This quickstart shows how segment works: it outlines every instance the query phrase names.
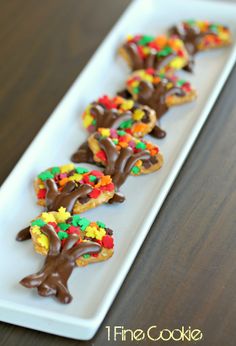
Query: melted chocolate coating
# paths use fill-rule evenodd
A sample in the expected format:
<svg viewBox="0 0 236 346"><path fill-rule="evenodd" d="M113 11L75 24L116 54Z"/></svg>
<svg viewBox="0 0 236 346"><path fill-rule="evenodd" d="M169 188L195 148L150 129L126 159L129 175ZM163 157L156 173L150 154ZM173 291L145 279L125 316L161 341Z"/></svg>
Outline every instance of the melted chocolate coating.
<svg viewBox="0 0 236 346"><path fill-rule="evenodd" d="M124 121L132 119L132 112L128 111L120 115L116 109L107 110L98 103L94 102L92 107L90 111L96 121L95 131L100 128L111 128L118 129L121 123ZM93 154L89 147L87 142L84 142L78 149L71 157L72 162L79 163L89 163L94 164ZM148 122L150 121L148 114L145 121Z"/></svg>
<svg viewBox="0 0 236 346"><path fill-rule="evenodd" d="M90 163L94 164L93 154L89 147L87 142L84 142L72 156L71 159L72 162L77 163L85 163L83 162Z"/></svg>
<svg viewBox="0 0 236 346"><path fill-rule="evenodd" d="M163 68L170 63L170 62L176 55L176 53L171 53L166 56L161 57L156 54L156 52L154 52L150 54L144 59L141 58L138 51L137 46L136 44L132 42L133 43L125 43L123 47L127 53L130 58L130 61L132 70L137 70L142 69L153 68L158 71L159 71Z"/></svg>
<svg viewBox="0 0 236 346"><path fill-rule="evenodd" d="M81 185L77 188L75 182L71 181L66 184L61 192L58 191L58 188L56 183L53 179L49 179L45 181L46 191L47 189L46 196L46 206L48 211L55 211L62 207L66 208L68 212L72 212L75 204L78 199L81 198L87 197L88 196L86 195L92 191L92 187L91 186L87 184Z"/></svg>
<svg viewBox="0 0 236 346"><path fill-rule="evenodd" d="M18 232L16 236L16 240L21 242L22 241L28 240L31 239L30 228L30 226L27 227Z"/></svg>
<svg viewBox="0 0 236 346"><path fill-rule="evenodd" d="M177 35L184 43L187 50L190 55L195 55L198 51L198 47L199 43L203 37L210 34L211 35L217 35L212 31L200 32L200 29L196 26L186 27L182 24L184 23L179 23L179 24L171 28L171 34Z"/></svg>
<svg viewBox="0 0 236 346"><path fill-rule="evenodd" d="M157 119L158 119L168 111L168 107L166 102L166 98L171 95L185 96L185 92L179 87L175 86L169 89L165 86L168 84L168 79L164 78L156 85L146 81L141 81L139 85L138 102L142 104L147 105L152 108L156 111ZM166 137L166 132L156 125L150 134L155 137L160 139Z"/></svg>
<svg viewBox="0 0 236 346"><path fill-rule="evenodd" d="M91 107L90 111L96 121L96 125L95 130L99 129L100 128L113 128L117 129L123 121L127 120L132 119L132 113L129 111L120 115L117 109L113 109L109 110L104 108L99 104L97 103L93 103L95 104Z"/></svg>
<svg viewBox="0 0 236 346"><path fill-rule="evenodd" d="M166 135L166 131L165 131L162 129L157 125L155 125L155 126L151 132L150 135L156 138L161 139L165 137Z"/></svg>
<svg viewBox="0 0 236 346"><path fill-rule="evenodd" d="M92 242L82 242L76 245L79 239L78 235L72 233L67 239L62 249L61 246L61 242L52 226L50 225L44 225L41 229L44 234L49 237L50 248L44 264L41 270L35 274L30 275L24 278L20 282L20 284L28 288L38 288L38 294L42 296L54 296L62 303L67 304L71 302L72 298L67 286L68 280L76 264L76 259L85 254L93 253L97 253L101 251L101 247L98 243Z"/></svg>
<svg viewBox="0 0 236 346"><path fill-rule="evenodd" d="M145 160L150 159L150 153L147 151L143 151L133 154L133 150L129 147L123 148L119 151L117 150L115 145L110 138L102 138L99 142L101 148L106 154L107 159L107 163L104 173L111 176L113 182L117 190L113 198L108 203L118 202L120 203L124 201L124 196L120 193L118 191L120 187L125 181L130 173L131 170L135 164L139 160Z"/></svg>
<svg viewBox="0 0 236 346"><path fill-rule="evenodd" d="M120 91L117 93L117 95L122 97L126 99L132 99L132 94L126 89L124 89Z"/></svg>

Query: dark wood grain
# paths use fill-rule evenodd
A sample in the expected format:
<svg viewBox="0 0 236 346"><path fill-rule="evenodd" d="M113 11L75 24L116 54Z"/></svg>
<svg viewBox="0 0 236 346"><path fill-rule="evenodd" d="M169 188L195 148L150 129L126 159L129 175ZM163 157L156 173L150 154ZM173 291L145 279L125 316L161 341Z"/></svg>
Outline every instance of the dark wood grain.
<svg viewBox="0 0 236 346"><path fill-rule="evenodd" d="M200 345L229 346L236 344L236 330L235 326L236 304L235 294L236 288L236 188L236 104L235 100L236 80L236 69L234 69L211 114L159 214L135 262L105 320L94 339L87 342L79 342L2 323L0 325L0 345L36 346L43 345L52 346L132 344L131 342L108 342L105 326L123 325L127 328L145 328L156 324L161 328L175 328L183 325L201 329L204 335L203 341L196 343ZM45 1L27 0L1 0L0 25L0 67L1 87L0 91L1 135L0 143L1 169L0 180L4 180L56 105L106 34L128 4L129 0L112 1L108 0L49 0ZM140 344L157 344L146 341Z"/></svg>

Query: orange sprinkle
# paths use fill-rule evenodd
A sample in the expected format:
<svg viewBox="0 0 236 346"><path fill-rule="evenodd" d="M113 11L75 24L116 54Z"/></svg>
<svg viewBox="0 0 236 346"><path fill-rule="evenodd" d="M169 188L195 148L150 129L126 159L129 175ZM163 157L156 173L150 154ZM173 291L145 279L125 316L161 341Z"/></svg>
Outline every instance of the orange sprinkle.
<svg viewBox="0 0 236 346"><path fill-rule="evenodd" d="M135 165L135 166L140 167L142 166L142 161L140 160L138 160Z"/></svg>
<svg viewBox="0 0 236 346"><path fill-rule="evenodd" d="M63 178L63 179L59 181L59 185L62 186L63 186L69 181L68 178Z"/></svg>
<svg viewBox="0 0 236 346"><path fill-rule="evenodd" d="M104 176L102 176L101 179L101 185L104 186L110 184L112 181L111 177L108 175Z"/></svg>
<svg viewBox="0 0 236 346"><path fill-rule="evenodd" d="M164 47L167 43L167 37L165 35L161 35L157 37L156 38L154 42L161 47Z"/></svg>
<svg viewBox="0 0 236 346"><path fill-rule="evenodd" d="M136 132L141 132L145 130L147 125L146 124L138 123L134 125L133 126L133 131Z"/></svg>
<svg viewBox="0 0 236 346"><path fill-rule="evenodd" d="M154 147L153 146L150 142L146 142L146 146L148 150L150 150Z"/></svg>
<svg viewBox="0 0 236 346"><path fill-rule="evenodd" d="M155 149L151 149L150 152L151 156L153 156L157 154L159 150L156 148Z"/></svg>
<svg viewBox="0 0 236 346"><path fill-rule="evenodd" d="M156 84L158 84L161 80L161 78L159 77L154 77L153 79L153 83Z"/></svg>
<svg viewBox="0 0 236 346"><path fill-rule="evenodd" d="M119 142L119 146L122 148L124 148L128 147L128 143L126 142Z"/></svg>

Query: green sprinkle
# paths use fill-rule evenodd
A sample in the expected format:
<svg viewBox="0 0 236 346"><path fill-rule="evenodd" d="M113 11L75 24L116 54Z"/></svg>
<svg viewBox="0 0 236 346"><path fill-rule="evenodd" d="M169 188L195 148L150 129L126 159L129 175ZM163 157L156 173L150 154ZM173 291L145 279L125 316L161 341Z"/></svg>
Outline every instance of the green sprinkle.
<svg viewBox="0 0 236 346"><path fill-rule="evenodd" d="M191 19L189 20L188 20L185 22L191 26L194 26L196 22L194 21L196 20Z"/></svg>
<svg viewBox="0 0 236 346"><path fill-rule="evenodd" d="M97 180L97 177L93 175L90 175L89 178L90 181L93 182Z"/></svg>
<svg viewBox="0 0 236 346"><path fill-rule="evenodd" d="M43 227L46 223L41 219L36 219L38 220L34 220L31 224L32 226L36 226Z"/></svg>
<svg viewBox="0 0 236 346"><path fill-rule="evenodd" d="M53 179L54 177L54 175L49 171L45 171L41 173L38 175L38 178L42 180L42 181L46 181L48 179Z"/></svg>
<svg viewBox="0 0 236 346"><path fill-rule="evenodd" d="M81 219L82 218L78 215L74 215L72 216L72 220L71 224L76 227L79 226L79 222Z"/></svg>
<svg viewBox="0 0 236 346"><path fill-rule="evenodd" d="M218 29L217 25L213 24L211 25L210 25L209 29L214 32L217 33L218 33Z"/></svg>
<svg viewBox="0 0 236 346"><path fill-rule="evenodd" d="M168 46L166 47L159 52L157 52L157 56L160 57L164 57L172 53L173 51L171 47Z"/></svg>
<svg viewBox="0 0 236 346"><path fill-rule="evenodd" d="M162 79L166 77L164 73L160 73L160 74L157 75Z"/></svg>
<svg viewBox="0 0 236 346"><path fill-rule="evenodd" d="M88 254L84 254L83 256L85 259L90 257L92 255Z"/></svg>
<svg viewBox="0 0 236 346"><path fill-rule="evenodd" d="M84 231L85 231L88 226L89 226L90 222L89 220L85 218L81 218L78 223L78 224L83 232Z"/></svg>
<svg viewBox="0 0 236 346"><path fill-rule="evenodd" d="M146 45L154 40L154 37L153 36L145 35L138 41L138 45Z"/></svg>
<svg viewBox="0 0 236 346"><path fill-rule="evenodd" d="M83 174L89 172L89 170L85 168L80 167L76 167L78 168L75 168L75 171L79 174Z"/></svg>
<svg viewBox="0 0 236 346"><path fill-rule="evenodd" d="M64 231L65 231L71 226L69 224L65 223L58 223L59 228Z"/></svg>
<svg viewBox="0 0 236 346"><path fill-rule="evenodd" d="M117 134L120 136L122 136L126 135L126 132L121 130L117 130Z"/></svg>
<svg viewBox="0 0 236 346"><path fill-rule="evenodd" d="M92 125L96 125L97 121L95 119L92 121Z"/></svg>
<svg viewBox="0 0 236 346"><path fill-rule="evenodd" d="M133 124L133 120L131 119L124 121L120 124L119 128L123 129L127 129L131 127Z"/></svg>
<svg viewBox="0 0 236 346"><path fill-rule="evenodd" d="M113 138L112 140L114 144L118 144L119 142L117 138Z"/></svg>
<svg viewBox="0 0 236 346"><path fill-rule="evenodd" d="M59 231L57 235L58 235L59 239L62 240L68 238L69 236L66 232L62 231Z"/></svg>
<svg viewBox="0 0 236 346"><path fill-rule="evenodd" d="M132 173L137 174L140 172L140 168L136 166L135 166L131 169Z"/></svg>
<svg viewBox="0 0 236 346"><path fill-rule="evenodd" d="M139 87L137 86L133 88L133 92L134 94L138 94L139 92Z"/></svg>
<svg viewBox="0 0 236 346"><path fill-rule="evenodd" d="M136 145L136 148L139 149L145 150L146 148L146 144L142 142L138 142Z"/></svg>
<svg viewBox="0 0 236 346"><path fill-rule="evenodd" d="M55 175L60 173L60 168L58 167L54 167L51 169L51 173L55 176Z"/></svg>
<svg viewBox="0 0 236 346"><path fill-rule="evenodd" d="M106 228L106 226L103 222L99 221L97 221L97 225L101 228Z"/></svg>
<svg viewBox="0 0 236 346"><path fill-rule="evenodd" d="M187 82L184 80L178 80L176 84L178 84L176 85L180 87L185 84Z"/></svg>

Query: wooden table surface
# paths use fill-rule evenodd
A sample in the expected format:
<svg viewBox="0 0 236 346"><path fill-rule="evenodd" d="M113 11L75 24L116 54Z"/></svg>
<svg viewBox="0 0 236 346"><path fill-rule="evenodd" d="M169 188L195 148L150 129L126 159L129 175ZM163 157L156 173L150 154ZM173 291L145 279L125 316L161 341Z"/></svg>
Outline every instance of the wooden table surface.
<svg viewBox="0 0 236 346"><path fill-rule="evenodd" d="M235 318L236 314L236 211L236 103L235 99L236 81L236 68L234 68L211 114L161 210L142 248L104 322L93 340L86 342L71 340L3 323L0 324L0 345L37 346L41 345L54 346L125 344L121 342L108 342L106 326L122 325L134 329L158 325L159 329L166 328L171 329L182 326L202 329L203 339L198 345L230 346L236 344ZM61 98L130 1L126 0L49 0L45 1L29 0L1 0L0 23L0 78L1 82L0 97L1 131L0 147L1 167L0 182L5 179ZM140 344L155 344L149 340Z"/></svg>

